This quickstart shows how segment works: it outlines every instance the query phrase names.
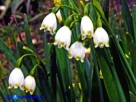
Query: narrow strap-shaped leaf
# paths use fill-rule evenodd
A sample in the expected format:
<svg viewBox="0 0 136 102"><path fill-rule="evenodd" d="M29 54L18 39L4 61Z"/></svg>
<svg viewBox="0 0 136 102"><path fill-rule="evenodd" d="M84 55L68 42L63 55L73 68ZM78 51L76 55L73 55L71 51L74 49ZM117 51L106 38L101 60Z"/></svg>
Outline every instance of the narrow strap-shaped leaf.
<svg viewBox="0 0 136 102"><path fill-rule="evenodd" d="M106 18L108 21L109 11L109 1L111 0L105 0L103 6L103 10Z"/></svg>
<svg viewBox="0 0 136 102"><path fill-rule="evenodd" d="M94 46L93 45L93 41L91 39L90 43L90 47L92 51L93 60L95 69L94 70L96 74L97 81L99 89L100 99L101 102L104 102L103 91L102 92L102 87L99 75L99 72L97 60L95 54L96 56Z"/></svg>
<svg viewBox="0 0 136 102"><path fill-rule="evenodd" d="M53 92L56 98L57 93L56 92L57 84L56 79L57 81L56 76L56 69L57 65L56 60L56 56L55 47L53 46L52 46L51 51L50 55L51 53L51 59L50 57L51 61L50 60L51 64L50 70L51 80L51 85Z"/></svg>
<svg viewBox="0 0 136 102"><path fill-rule="evenodd" d="M130 93L130 102L136 102L136 94L135 96L132 92L128 92Z"/></svg>
<svg viewBox="0 0 136 102"><path fill-rule="evenodd" d="M108 65L105 60L105 59L100 52L97 56L99 57L98 60L100 67L102 71L103 78L107 92L108 96L110 100L110 102L119 102L119 99L117 91L113 78L110 70Z"/></svg>
<svg viewBox="0 0 136 102"><path fill-rule="evenodd" d="M27 46L33 50L34 52L34 45L33 47L32 41L31 34L29 29L28 20L27 16L25 14L24 21L24 29L26 34L26 38Z"/></svg>
<svg viewBox="0 0 136 102"><path fill-rule="evenodd" d="M72 102L76 102L75 98L75 94L72 83L72 77L73 79L71 66L70 64L71 64L69 59L67 57L68 70L69 82L70 82L69 85L70 83L69 89L70 87L70 94L71 100ZM68 52L67 51L67 53L68 53Z"/></svg>
<svg viewBox="0 0 136 102"><path fill-rule="evenodd" d="M73 0L67 0L69 1L69 5L72 7L79 13L79 11Z"/></svg>
<svg viewBox="0 0 136 102"><path fill-rule="evenodd" d="M56 53L58 64L58 68L60 68L60 70L62 77L62 81L64 82L64 86L66 93L65 93L68 100L70 102L72 101L72 97L69 97L73 94L71 92L73 91L69 91L72 89L68 87L72 86L70 82L71 78L70 80L71 77L69 76L70 74L68 73L72 73L68 71L72 71L67 68L71 66L68 65L67 59L68 61L68 58L66 50L62 48L63 49L60 49L56 47Z"/></svg>
<svg viewBox="0 0 136 102"><path fill-rule="evenodd" d="M0 89L0 95L4 102L8 102L1 88Z"/></svg>
<svg viewBox="0 0 136 102"><path fill-rule="evenodd" d="M63 21L65 21L68 16L68 8L62 8L61 11ZM62 0L63 5L68 5L68 0Z"/></svg>
<svg viewBox="0 0 136 102"><path fill-rule="evenodd" d="M4 42L0 37L0 51L2 51L8 58L12 63L14 66L16 63L16 59L11 50Z"/></svg>
<svg viewBox="0 0 136 102"><path fill-rule="evenodd" d="M135 45L136 39L136 28L135 30L136 26L136 8L135 4L132 8L132 17L133 21L134 35L135 40L131 45L131 50L130 48L131 54L132 56L131 57L133 62L132 63L132 67L134 72L135 78L136 76L136 62L135 64L136 60L136 43Z"/></svg>
<svg viewBox="0 0 136 102"><path fill-rule="evenodd" d="M117 75L117 73L115 69L115 66L113 62L111 54L108 48L104 48L105 53L106 55L105 56L107 57L107 61L111 70L112 75L114 79L114 81L118 94L120 101L125 102L126 102L126 99L122 88L121 84ZM124 89L128 91L127 89L129 88ZM125 85L126 87L128 86L126 85ZM125 78L124 79L125 81Z"/></svg>
<svg viewBox="0 0 136 102"><path fill-rule="evenodd" d="M83 68L84 68L83 63L82 63L78 61L76 61L76 64L78 73L79 81L80 79L81 86L83 93L83 100L81 101L85 102L89 102L90 101L89 98L88 94L87 90L88 92L86 80L85 78L85 74Z"/></svg>
<svg viewBox="0 0 136 102"><path fill-rule="evenodd" d="M65 89L65 88L63 80L61 74L60 68L57 67L56 70L57 68L57 76L60 87L63 98L64 102L66 102L67 98L66 100Z"/></svg>
<svg viewBox="0 0 136 102"><path fill-rule="evenodd" d="M133 23L134 35L134 39L136 42L136 28L135 30L136 26L136 5L135 5L133 6L132 7L132 17Z"/></svg>
<svg viewBox="0 0 136 102"><path fill-rule="evenodd" d="M48 72L50 69L50 65L51 67L50 62L50 51L52 47L51 43L50 46L47 41L46 31L45 33L44 31L44 51L45 61L46 65L45 65Z"/></svg>
<svg viewBox="0 0 136 102"><path fill-rule="evenodd" d="M128 70L129 75L131 78L133 82L133 85L136 86L136 79L133 73L129 63L128 62L122 49L119 43L116 39L117 38L113 37L115 42L116 42L117 47L122 59L123 59L124 62L127 67L127 72Z"/></svg>
<svg viewBox="0 0 136 102"><path fill-rule="evenodd" d="M56 102L65 102L63 98L63 94L64 95L61 91L61 87L62 88L59 82L58 77L56 77L57 81L57 89ZM56 67L56 69L57 69L57 68Z"/></svg>
<svg viewBox="0 0 136 102"><path fill-rule="evenodd" d="M1 60L0 62L0 79L4 79L5 78L4 75L4 71L3 70Z"/></svg>
<svg viewBox="0 0 136 102"><path fill-rule="evenodd" d="M122 12L123 12L125 17L125 21L127 25L128 31L133 37L135 37L134 34L133 24L131 15L129 10L128 5L126 0L121 0L122 4L122 10L123 8Z"/></svg>

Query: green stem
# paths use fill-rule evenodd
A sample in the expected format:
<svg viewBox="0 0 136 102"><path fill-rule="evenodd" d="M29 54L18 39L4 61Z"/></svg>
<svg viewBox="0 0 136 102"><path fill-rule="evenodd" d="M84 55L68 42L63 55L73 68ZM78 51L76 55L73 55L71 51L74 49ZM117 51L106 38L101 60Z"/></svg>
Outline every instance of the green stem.
<svg viewBox="0 0 136 102"><path fill-rule="evenodd" d="M70 26L72 21L73 21L73 17L76 16L77 17L82 15L76 14L75 13L69 16L68 17L65 22L65 25L69 27Z"/></svg>
<svg viewBox="0 0 136 102"><path fill-rule="evenodd" d="M31 52L34 54L36 54L34 51L26 46L23 46L23 49Z"/></svg>
<svg viewBox="0 0 136 102"><path fill-rule="evenodd" d="M98 16L97 21L97 27L102 27L102 23L100 14L97 12L96 11L97 18Z"/></svg>
<svg viewBox="0 0 136 102"><path fill-rule="evenodd" d="M88 15L89 13L89 11L88 6L91 5L95 5L92 3L87 3L84 8L84 15Z"/></svg>
<svg viewBox="0 0 136 102"><path fill-rule="evenodd" d="M77 20L76 20L71 23L69 28L71 28L69 29L73 28L74 24L81 21Z"/></svg>
<svg viewBox="0 0 136 102"><path fill-rule="evenodd" d="M34 54L26 54L17 59L17 62L15 67L18 68L20 68L22 64L23 58L24 58L28 56L32 56L36 57L36 58L39 63L38 57Z"/></svg>
<svg viewBox="0 0 136 102"><path fill-rule="evenodd" d="M30 73L31 76L34 76L35 73L37 68L42 66L38 65L40 64L36 64L32 69Z"/></svg>
<svg viewBox="0 0 136 102"><path fill-rule="evenodd" d="M69 6L65 5L61 5L58 7L62 8L65 7L70 9L75 12L78 13L75 9Z"/></svg>

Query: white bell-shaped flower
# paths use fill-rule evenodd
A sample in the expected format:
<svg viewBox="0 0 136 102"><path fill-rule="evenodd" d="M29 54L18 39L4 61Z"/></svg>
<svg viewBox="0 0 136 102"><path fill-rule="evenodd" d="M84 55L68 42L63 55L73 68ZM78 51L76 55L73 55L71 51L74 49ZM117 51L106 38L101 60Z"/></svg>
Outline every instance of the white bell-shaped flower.
<svg viewBox="0 0 136 102"><path fill-rule="evenodd" d="M101 48L103 48L105 44L106 47L109 47L109 38L107 33L102 27L98 27L100 28L97 28L94 34L94 35L93 39L95 48L97 48L99 46Z"/></svg>
<svg viewBox="0 0 136 102"><path fill-rule="evenodd" d="M11 73L9 77L9 87L7 88L11 89L13 86L16 90L16 88L20 87L21 90L24 90L24 76L21 70L22 69L16 68L11 72Z"/></svg>
<svg viewBox="0 0 136 102"><path fill-rule="evenodd" d="M88 16L84 16L81 21L80 29L81 29L82 40L84 40L86 38L92 38L93 36L94 31L93 24L91 20Z"/></svg>
<svg viewBox="0 0 136 102"><path fill-rule="evenodd" d="M72 31L66 26L64 26L60 28L57 32L55 36L55 40L54 45L58 45L59 48L63 47L68 50L71 42L71 37Z"/></svg>
<svg viewBox="0 0 136 102"><path fill-rule="evenodd" d="M58 12L56 14L57 17L59 22L62 22L62 16L60 10L58 10Z"/></svg>
<svg viewBox="0 0 136 102"><path fill-rule="evenodd" d="M34 77L29 75L29 77L28 75L25 79L25 90L26 92L30 92L31 96L34 92L36 87L36 83Z"/></svg>
<svg viewBox="0 0 136 102"><path fill-rule="evenodd" d="M44 19L41 25L40 30L44 29L44 31L50 31L51 36L52 35L56 32L57 26L57 22L56 17L54 13L51 13L47 15Z"/></svg>
<svg viewBox="0 0 136 102"><path fill-rule="evenodd" d="M76 42L72 44L68 52L68 55L70 59L73 57L77 60L81 60L81 62L84 62L85 54L86 49L81 42L76 41Z"/></svg>

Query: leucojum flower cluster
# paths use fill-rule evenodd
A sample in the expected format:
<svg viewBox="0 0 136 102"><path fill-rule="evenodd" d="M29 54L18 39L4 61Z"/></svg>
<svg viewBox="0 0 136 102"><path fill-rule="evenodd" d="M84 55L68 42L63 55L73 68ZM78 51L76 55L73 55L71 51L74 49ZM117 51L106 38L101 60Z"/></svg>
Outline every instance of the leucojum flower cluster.
<svg viewBox="0 0 136 102"><path fill-rule="evenodd" d="M55 35L55 38L54 45L57 45L59 49L60 48L64 48L68 51L68 55L70 59L74 57L77 60L81 60L79 61L84 62L85 54L87 51L85 47L84 47L82 42L86 39L92 39L93 37L94 47L96 48L98 47L103 48L104 46L109 47L109 38L107 33L105 29L101 26L97 27L94 33L94 27L92 21L89 16L85 15L82 18L81 16L80 28L81 36L81 40L78 40L71 44L72 30L70 28L72 27L67 26L66 22L65 25L59 28L58 31L57 28L57 19L58 17L58 21L62 20L61 14L60 13L60 9L57 13L57 15L53 12L52 12L45 17L41 25L40 30L49 31L51 35ZM59 16L58 14L59 11ZM100 19L99 21L101 22ZM67 19L66 21L68 21ZM56 29L57 31L56 33Z"/></svg>
<svg viewBox="0 0 136 102"><path fill-rule="evenodd" d="M98 15L98 23L97 27L94 28L94 25L90 16L86 13L82 16L78 14L75 13L71 15L63 22L63 21L61 13L60 7L55 7L58 9L53 9L52 12L47 15L42 22L40 29L40 30L44 30L44 32L49 31L52 37L53 35L54 39L54 45L58 46L58 48L63 48L67 50L68 52L68 56L71 60L73 57L78 61L84 62L85 54L86 54L88 50L84 47L83 43L86 39L93 40L94 46L95 48L100 47L98 48L109 47L109 39L108 35L106 31L102 26L100 15ZM34 78L34 74L35 70L34 70L37 66L33 68L32 67L32 71L25 79L23 73L20 68L20 65L18 65L11 73L9 77L9 88L10 90L13 86L15 89L19 87L21 90L25 90L26 92L30 92L31 96L34 92L36 87L36 83ZM72 28L74 24L71 18L74 17L75 15L76 20L74 20L80 22L80 34L79 38L75 40L75 42L71 44L72 35L75 34L72 32ZM64 22L63 23L65 24L58 29L58 22L60 23Z"/></svg>

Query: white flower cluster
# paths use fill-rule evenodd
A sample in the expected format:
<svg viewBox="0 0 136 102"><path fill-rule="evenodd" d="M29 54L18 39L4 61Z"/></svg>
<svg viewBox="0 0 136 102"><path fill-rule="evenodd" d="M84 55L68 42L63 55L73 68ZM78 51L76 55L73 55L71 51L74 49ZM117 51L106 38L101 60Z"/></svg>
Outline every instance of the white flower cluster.
<svg viewBox="0 0 136 102"><path fill-rule="evenodd" d="M74 58L77 60L81 60L81 62L84 62L85 52L86 54L86 49L81 42L77 41L71 45L70 49L69 47L71 42L71 38L72 32L69 27L68 27L64 25L63 27L62 27L56 32L54 45L58 45L59 48L64 47L67 51L68 49L69 58L75 57ZM105 44L106 47L109 47L109 38L107 33L102 27L98 27L95 31L94 33L94 29L93 24L91 20L88 16L83 16L81 22L80 28L82 40L86 39L87 38L93 38L93 40L95 48L97 48L99 46L101 48L103 48ZM59 10L58 13L56 15L53 13L48 14L44 19L41 25L41 28L39 29L44 29L45 31L48 30L51 32L51 36L56 31L57 27L56 16L57 16L57 18L62 20L61 14ZM59 13L59 17L58 15Z"/></svg>
<svg viewBox="0 0 136 102"><path fill-rule="evenodd" d="M24 76L21 70L19 69L21 68L15 68L11 73L9 77L9 87L7 88L11 89L13 86L16 90L18 87L22 90L25 90L27 93L29 91L31 95L34 93L36 87L36 83L34 77L29 75L30 76L27 76L24 80Z"/></svg>

